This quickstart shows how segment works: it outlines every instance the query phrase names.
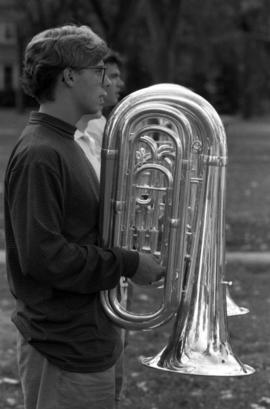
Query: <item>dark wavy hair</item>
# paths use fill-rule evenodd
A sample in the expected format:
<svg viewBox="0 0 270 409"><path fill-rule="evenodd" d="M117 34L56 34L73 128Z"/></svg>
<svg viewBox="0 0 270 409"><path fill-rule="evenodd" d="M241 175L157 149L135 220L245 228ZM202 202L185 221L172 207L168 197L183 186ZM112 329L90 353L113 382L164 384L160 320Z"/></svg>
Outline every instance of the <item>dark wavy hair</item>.
<svg viewBox="0 0 270 409"><path fill-rule="evenodd" d="M22 78L22 85L25 92L36 99L40 103L54 100L54 93L56 82L60 73L67 67L75 69L80 69L85 68L90 65L96 65L104 58L108 51L106 43L87 26L65 25L65 26L49 29L42 32L33 37L27 46L25 51Z"/></svg>
<svg viewBox="0 0 270 409"><path fill-rule="evenodd" d="M104 60L103 58L105 64L115 64L119 66L119 68L123 67L123 66L125 62L124 58L117 52L111 49L110 49L104 58Z"/></svg>

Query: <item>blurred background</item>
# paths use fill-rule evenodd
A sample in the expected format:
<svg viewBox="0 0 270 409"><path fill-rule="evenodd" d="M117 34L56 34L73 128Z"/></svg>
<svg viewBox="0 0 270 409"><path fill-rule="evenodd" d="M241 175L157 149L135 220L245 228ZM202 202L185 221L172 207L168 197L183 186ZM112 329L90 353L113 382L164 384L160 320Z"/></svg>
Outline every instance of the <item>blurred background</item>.
<svg viewBox="0 0 270 409"><path fill-rule="evenodd" d="M189 87L209 100L221 114L240 114L247 118L267 112L270 106L270 0L267 0L173 0L46 0L0 0L0 105L5 106L15 106L19 109L30 103L23 95L20 89L19 82L23 49L28 40L36 33L46 28L67 23L88 24L116 50L122 53L126 61L126 93L154 83L165 82L175 82Z"/></svg>

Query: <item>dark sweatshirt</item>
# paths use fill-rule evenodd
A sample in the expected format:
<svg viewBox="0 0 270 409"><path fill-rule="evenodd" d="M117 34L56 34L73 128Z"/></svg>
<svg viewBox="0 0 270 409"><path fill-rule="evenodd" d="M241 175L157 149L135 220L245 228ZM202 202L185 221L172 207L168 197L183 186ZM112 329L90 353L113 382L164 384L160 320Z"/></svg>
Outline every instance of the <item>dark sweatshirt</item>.
<svg viewBox="0 0 270 409"><path fill-rule="evenodd" d="M16 300L16 308L11 319L29 343L54 364L68 371L83 372L103 371L115 363L121 352L121 344L119 331L105 314L101 305L99 291L116 287L121 275L132 277L137 269L138 261L138 253L117 248L103 250L98 245L99 203L99 187L95 172L81 149L74 139L75 127L50 115L34 112L10 157L5 176L5 224L8 280L11 292Z"/></svg>

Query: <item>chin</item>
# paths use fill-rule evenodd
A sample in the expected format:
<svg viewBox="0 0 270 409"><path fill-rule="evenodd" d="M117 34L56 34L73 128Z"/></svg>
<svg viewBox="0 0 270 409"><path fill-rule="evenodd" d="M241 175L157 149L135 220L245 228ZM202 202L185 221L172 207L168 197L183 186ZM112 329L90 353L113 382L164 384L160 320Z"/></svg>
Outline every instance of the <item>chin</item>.
<svg viewBox="0 0 270 409"><path fill-rule="evenodd" d="M93 107L87 109L85 113L85 115L93 115L98 117L101 116L101 111L102 107L101 109L99 105L98 107L93 108Z"/></svg>
<svg viewBox="0 0 270 409"><path fill-rule="evenodd" d="M106 102L106 105L105 103L104 108L113 108L118 102L118 100L114 100L116 101L112 101Z"/></svg>
<svg viewBox="0 0 270 409"><path fill-rule="evenodd" d="M101 108L100 108L98 112L95 114L94 114L96 118L100 118L102 115L102 111L103 107Z"/></svg>

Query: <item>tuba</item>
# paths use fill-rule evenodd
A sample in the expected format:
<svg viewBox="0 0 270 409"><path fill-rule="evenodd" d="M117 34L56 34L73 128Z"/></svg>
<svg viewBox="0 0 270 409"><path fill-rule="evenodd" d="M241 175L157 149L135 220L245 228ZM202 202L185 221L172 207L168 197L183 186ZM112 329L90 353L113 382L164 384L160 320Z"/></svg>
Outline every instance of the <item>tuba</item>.
<svg viewBox="0 0 270 409"><path fill-rule="evenodd" d="M226 298L227 285L224 280L225 252L225 205L227 151L224 127L214 108L203 98L183 86L171 84L159 84L135 92L126 97L115 109L108 120L103 138L101 177L101 228L102 246L106 248L115 246L152 254L165 269L162 304L154 311L137 315L119 302L117 288L101 292L101 301L106 314L118 325L127 329L154 329L174 317L175 321L168 345L154 357L144 358L142 363L148 367L185 374L227 376L247 375L253 373L254 369L242 363L233 352L228 340Z"/></svg>

